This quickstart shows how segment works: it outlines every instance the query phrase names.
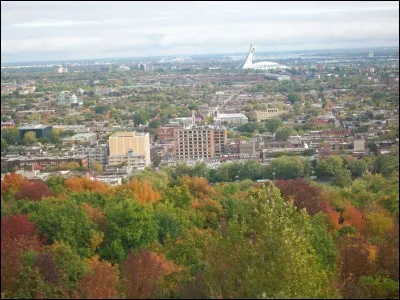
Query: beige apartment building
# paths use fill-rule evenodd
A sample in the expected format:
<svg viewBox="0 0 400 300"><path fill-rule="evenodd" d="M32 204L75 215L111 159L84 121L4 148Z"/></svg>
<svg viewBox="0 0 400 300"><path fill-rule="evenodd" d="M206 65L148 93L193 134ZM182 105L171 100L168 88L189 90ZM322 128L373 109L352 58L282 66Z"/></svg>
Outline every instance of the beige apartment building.
<svg viewBox="0 0 400 300"><path fill-rule="evenodd" d="M282 114L286 112L284 111L283 111L278 108L268 108L267 110L263 111L256 111L256 116L257 122L260 122Z"/></svg>
<svg viewBox="0 0 400 300"><path fill-rule="evenodd" d="M136 160L144 160L145 166L149 166L151 162L150 155L150 144L149 133L127 132L118 132L113 135L109 137L109 164L112 165L119 164L125 162L130 165L142 164Z"/></svg>

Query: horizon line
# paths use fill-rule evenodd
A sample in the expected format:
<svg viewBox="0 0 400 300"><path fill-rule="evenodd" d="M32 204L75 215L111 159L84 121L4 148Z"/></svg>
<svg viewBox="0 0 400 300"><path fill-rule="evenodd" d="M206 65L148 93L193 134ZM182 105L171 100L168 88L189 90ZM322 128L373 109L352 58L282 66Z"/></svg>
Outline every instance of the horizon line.
<svg viewBox="0 0 400 300"><path fill-rule="evenodd" d="M65 59L43 60L17 61L11 61L7 62L2 59L1 66L4 64L26 63L53 62L79 61L97 60L122 59L130 59L149 58L149 56L132 56L128 57L102 57L92 58L70 59ZM337 48L321 48L311 49L289 50L284 50L262 51L257 53L269 53L273 52L284 53L292 52L311 51L337 50L355 50L370 49L393 48L399 48L398 44L397 46L387 46L371 47ZM248 51L244 52L233 52L215 53L193 54L171 55L166 55L152 56L153 58L172 57L181 56L179 57L185 56L189 57L193 56L216 55L222 55L226 54L230 55L239 54L247 55Z"/></svg>

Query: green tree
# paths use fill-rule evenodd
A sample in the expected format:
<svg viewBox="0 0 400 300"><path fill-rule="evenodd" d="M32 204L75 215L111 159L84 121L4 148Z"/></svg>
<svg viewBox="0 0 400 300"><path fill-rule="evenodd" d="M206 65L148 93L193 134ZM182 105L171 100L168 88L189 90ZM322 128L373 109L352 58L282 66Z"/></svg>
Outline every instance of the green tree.
<svg viewBox="0 0 400 300"><path fill-rule="evenodd" d="M6 141L8 145L14 145L19 143L20 142L20 138L18 129L15 127L11 128L5 128L1 130L2 138L3 139Z"/></svg>
<svg viewBox="0 0 400 300"><path fill-rule="evenodd" d="M30 132L25 133L23 140L24 144L27 145L31 145L36 143L37 142L36 133L32 131L28 131Z"/></svg>
<svg viewBox="0 0 400 300"><path fill-rule="evenodd" d="M2 138L1 141L1 151L2 153L7 151L8 147L8 145L5 139Z"/></svg>
<svg viewBox="0 0 400 300"><path fill-rule="evenodd" d="M206 269L206 280L210 289L210 297L239 298L316 298L336 297L337 293L329 288L328 278L312 245L312 228L309 215L303 210L299 211L291 204L283 200L278 189L274 187L266 187L249 192L253 215L241 221L234 218L228 224L228 228L215 237L208 245L208 261L209 265Z"/></svg>
<svg viewBox="0 0 400 300"><path fill-rule="evenodd" d="M362 297L360 298L369 299L395 299L399 297L399 282L384 276L377 275L373 276L362 276L359 281Z"/></svg>
<svg viewBox="0 0 400 300"><path fill-rule="evenodd" d="M335 245L332 238L328 232L328 224L326 215L321 212L312 217L311 221L312 227L312 237L311 239L312 245L321 261L324 267L328 274L333 274L336 269L336 252Z"/></svg>
<svg viewBox="0 0 400 300"><path fill-rule="evenodd" d="M311 169L311 163L310 161L299 156L291 157L286 156L283 156L273 159L265 171L265 178L273 179L273 172L275 172L275 179L293 179L299 177L304 177L309 176Z"/></svg>
<svg viewBox="0 0 400 300"><path fill-rule="evenodd" d="M334 176L332 182L332 184L340 187L346 187L352 184L352 180L350 171L342 168L342 169L335 170Z"/></svg>
<svg viewBox="0 0 400 300"><path fill-rule="evenodd" d="M146 124L148 120L148 116L145 113L141 112L136 112L133 116L133 121L134 119L135 126L144 125Z"/></svg>
<svg viewBox="0 0 400 300"><path fill-rule="evenodd" d="M382 154L384 155L379 155L375 160L374 165L374 169L378 172L385 176L389 176L391 175L393 171L399 171L399 155L387 154Z"/></svg>
<svg viewBox="0 0 400 300"><path fill-rule="evenodd" d="M167 235L173 238L177 238L183 230L185 223L183 219L184 211L178 208L174 208L171 203L159 203L155 208L154 215L155 213L155 219L158 225L158 238L160 243L164 243L164 241Z"/></svg>
<svg viewBox="0 0 400 300"><path fill-rule="evenodd" d="M49 187L51 191L56 193L59 194L63 191L65 190L64 184L65 180L65 178L61 176L56 176L52 175L54 176L50 176L46 182L47 186Z"/></svg>
<svg viewBox="0 0 400 300"><path fill-rule="evenodd" d="M104 115L107 110L108 110L108 106L106 105L98 105L100 106L96 106L94 109L96 114L100 114Z"/></svg>
<svg viewBox="0 0 400 300"><path fill-rule="evenodd" d="M119 203L111 202L108 203L105 208L105 216L108 223L108 229L105 235L103 245L101 246L100 253L103 258L108 260L113 263L125 259L131 248L138 249L151 243L157 240L157 235L158 231L157 227L157 223L154 217L154 214L150 208L142 206L135 200L122 199Z"/></svg>
<svg viewBox="0 0 400 300"><path fill-rule="evenodd" d="M91 255L91 239L95 232L94 233L95 225L89 221L86 213L83 208L80 207L71 201L65 200L59 200L51 198L47 198L47 199L40 201L38 209L32 213L30 217L32 221L34 221L41 234L46 236L49 242L62 241L68 244L81 255L87 257Z"/></svg>
<svg viewBox="0 0 400 300"><path fill-rule="evenodd" d="M297 94L291 93L287 96L289 103L290 101L292 105L293 104L295 103L299 100L299 96Z"/></svg>
<svg viewBox="0 0 400 300"><path fill-rule="evenodd" d="M329 156L328 158L317 160L317 163L315 172L318 177L331 177L335 176L336 171L340 169L343 169L343 159L339 156Z"/></svg>
<svg viewBox="0 0 400 300"><path fill-rule="evenodd" d="M275 133L275 139L278 140L286 141L294 132L292 128L288 127L281 127L277 129Z"/></svg>
<svg viewBox="0 0 400 300"><path fill-rule="evenodd" d="M51 143L56 144L60 144L62 142L61 137L61 131L62 133L61 129L53 129L51 133L50 138Z"/></svg>
<svg viewBox="0 0 400 300"><path fill-rule="evenodd" d="M367 169L367 165L365 161L360 159L352 159L347 163L346 168L347 169L350 171L352 176L358 177L362 175L366 170Z"/></svg>
<svg viewBox="0 0 400 300"><path fill-rule="evenodd" d="M191 204L193 199L187 186L183 184L179 184L172 187L167 188L164 192L162 198L164 202L168 203L172 203L175 207L184 208L189 208Z"/></svg>
<svg viewBox="0 0 400 300"><path fill-rule="evenodd" d="M268 132L273 133L275 133L277 129L283 126L283 125L282 121L278 118L273 118L266 120L265 125L265 126Z"/></svg>
<svg viewBox="0 0 400 300"><path fill-rule="evenodd" d="M103 166L100 162L96 161L94 161L91 167L92 170L96 172L102 172L103 170Z"/></svg>
<svg viewBox="0 0 400 300"><path fill-rule="evenodd" d="M88 267L83 260L70 245L66 244L62 241L57 241L50 246L49 245L48 251L53 257L56 262L57 268L60 273L60 278L63 288L64 286L72 297L72 291L74 290L77 283L88 271Z"/></svg>

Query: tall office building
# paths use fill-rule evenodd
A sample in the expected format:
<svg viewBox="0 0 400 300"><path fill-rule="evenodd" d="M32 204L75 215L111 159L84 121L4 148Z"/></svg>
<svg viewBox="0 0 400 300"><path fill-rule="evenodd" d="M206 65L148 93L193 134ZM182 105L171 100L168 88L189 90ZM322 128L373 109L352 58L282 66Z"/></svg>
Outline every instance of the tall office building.
<svg viewBox="0 0 400 300"><path fill-rule="evenodd" d="M109 137L109 164L113 165L126 162L130 165L138 163L136 160L143 160L145 166L149 166L151 162L150 157L150 144L149 133L127 132L118 132L113 135Z"/></svg>

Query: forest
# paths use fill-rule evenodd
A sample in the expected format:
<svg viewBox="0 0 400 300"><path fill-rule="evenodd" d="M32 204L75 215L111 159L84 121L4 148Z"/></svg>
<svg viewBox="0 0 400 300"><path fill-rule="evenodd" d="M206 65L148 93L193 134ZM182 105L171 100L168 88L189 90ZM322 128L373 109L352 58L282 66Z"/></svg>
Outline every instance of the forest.
<svg viewBox="0 0 400 300"><path fill-rule="evenodd" d="M399 297L399 178L398 167L387 167L382 159L373 163L372 172L356 171L361 168L354 162L341 162L345 167L337 166L338 160L322 161L317 166L317 172L338 174L346 167L349 171L345 184L330 184L310 181L306 178L286 178L284 166L279 165L275 181L255 182L257 176L262 177L263 169L255 178L249 162L238 171L238 163L227 164L220 170L209 170L199 165L192 167L163 168L157 171L145 170L134 176L128 183L114 187L82 177L76 178L50 177L46 182L30 181L15 173L5 174L1 187L1 298L71 298L78 299L101 298L193 298L368 298L392 299ZM340 170L330 170L334 165Z"/></svg>

